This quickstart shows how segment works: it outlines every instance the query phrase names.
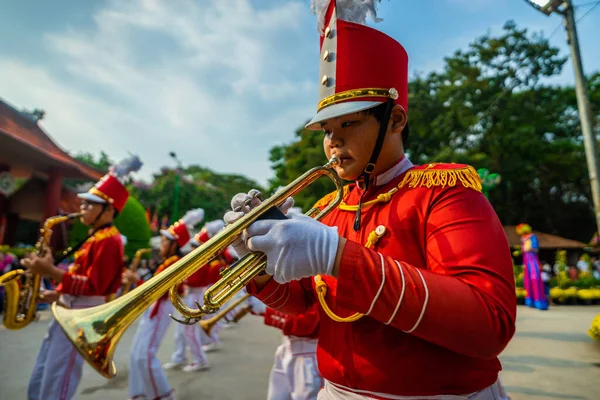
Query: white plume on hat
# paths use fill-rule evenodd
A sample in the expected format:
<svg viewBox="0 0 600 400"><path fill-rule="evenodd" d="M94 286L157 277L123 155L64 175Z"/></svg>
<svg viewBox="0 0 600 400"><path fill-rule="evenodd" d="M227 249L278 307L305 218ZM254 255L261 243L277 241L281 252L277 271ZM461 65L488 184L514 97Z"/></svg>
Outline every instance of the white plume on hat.
<svg viewBox="0 0 600 400"><path fill-rule="evenodd" d="M194 227L197 224L204 218L205 212L202 208L196 208L198 209L193 209L186 212L186 213L181 219L184 224L190 229Z"/></svg>
<svg viewBox="0 0 600 400"><path fill-rule="evenodd" d="M350 22L366 25L366 17L368 16L375 22L380 22L384 20L377 17L376 3L382 2L379 0L336 0L336 10L337 18ZM325 16L329 5L332 0L311 0L311 11L317 15L319 33L323 33Z"/></svg>
<svg viewBox="0 0 600 400"><path fill-rule="evenodd" d="M132 172L136 172L141 168L143 164L140 159L137 155L131 155L131 156L122 160L110 169L110 173L119 178L122 178L128 175Z"/></svg>
<svg viewBox="0 0 600 400"><path fill-rule="evenodd" d="M220 219L208 222L204 225L203 229L205 229L209 237L211 238L218 233L224 228L225 224L224 220Z"/></svg>

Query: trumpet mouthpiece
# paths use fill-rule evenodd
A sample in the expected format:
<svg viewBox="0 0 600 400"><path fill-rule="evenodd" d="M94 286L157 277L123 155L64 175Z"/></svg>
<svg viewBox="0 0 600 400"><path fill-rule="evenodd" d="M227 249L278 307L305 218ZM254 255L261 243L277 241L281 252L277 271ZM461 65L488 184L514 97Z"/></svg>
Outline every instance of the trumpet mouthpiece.
<svg viewBox="0 0 600 400"><path fill-rule="evenodd" d="M329 160L327 167L334 167L340 163L339 157L337 155L333 155Z"/></svg>

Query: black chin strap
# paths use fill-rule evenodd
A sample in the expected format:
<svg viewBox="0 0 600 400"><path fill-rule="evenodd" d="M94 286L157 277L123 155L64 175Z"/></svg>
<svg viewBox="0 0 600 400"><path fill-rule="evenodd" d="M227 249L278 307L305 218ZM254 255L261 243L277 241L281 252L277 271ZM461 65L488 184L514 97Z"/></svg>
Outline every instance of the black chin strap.
<svg viewBox="0 0 600 400"><path fill-rule="evenodd" d="M389 98L386 103L385 113L381 122L379 131L374 148L369 161L365 167L361 176L364 187L357 206L353 229L356 231L360 231L361 213L363 197L369 188L371 178L370 180L370 175L374 172L376 163L382 149L387 130L394 104L394 99Z"/></svg>
<svg viewBox="0 0 600 400"><path fill-rule="evenodd" d="M72 247L70 247L63 252L61 256L54 261L55 264L58 264L74 253L91 237L98 231L105 228L109 227L113 224L111 222L94 229L82 240Z"/></svg>

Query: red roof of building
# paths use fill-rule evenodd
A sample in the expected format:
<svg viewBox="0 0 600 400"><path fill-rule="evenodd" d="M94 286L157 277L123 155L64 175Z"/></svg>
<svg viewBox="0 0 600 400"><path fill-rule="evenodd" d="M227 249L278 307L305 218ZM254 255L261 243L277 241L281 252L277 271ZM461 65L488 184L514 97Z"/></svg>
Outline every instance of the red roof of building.
<svg viewBox="0 0 600 400"><path fill-rule="evenodd" d="M38 124L35 120L26 114L18 111L8 104L0 100L0 163L7 163L11 168L46 172L52 169L59 169L66 178L97 180L102 176L103 172L73 158L60 148Z"/></svg>

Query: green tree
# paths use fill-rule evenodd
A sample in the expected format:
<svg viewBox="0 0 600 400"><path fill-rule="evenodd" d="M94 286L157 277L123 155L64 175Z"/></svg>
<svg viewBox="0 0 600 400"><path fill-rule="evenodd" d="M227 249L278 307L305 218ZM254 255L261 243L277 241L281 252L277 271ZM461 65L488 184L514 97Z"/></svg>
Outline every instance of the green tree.
<svg viewBox="0 0 600 400"><path fill-rule="evenodd" d="M79 152L72 157L96 169L105 173L108 171L113 162L105 152L101 151L98 157L89 152ZM79 185L89 182L88 180L74 179L64 179L65 186L75 189Z"/></svg>
<svg viewBox="0 0 600 400"><path fill-rule="evenodd" d="M91 166L102 171L107 172L112 164L113 166L113 161L109 158L108 154L103 151L101 151L97 159L92 153L88 152L80 152L75 155L74 158Z"/></svg>
<svg viewBox="0 0 600 400"><path fill-rule="evenodd" d="M180 215L175 217L180 218L189 210L196 208L203 208L205 212L205 217L204 221L208 221L221 218L226 211L230 210L230 200L236 193L247 192L253 188L262 188L254 181L239 175L218 174L210 170L196 165L192 165L183 169L183 176L180 181L179 204ZM129 186L130 191L146 208L156 212L159 216L170 215L174 199L173 194L176 178L176 171L164 168L160 173L153 175L153 181L151 185L135 184Z"/></svg>
<svg viewBox="0 0 600 400"><path fill-rule="evenodd" d="M536 229L584 241L588 241L594 230L591 198L574 88L544 84L545 80L560 73L566 59L542 36L518 27L510 20L498 36L485 35L476 39L466 48L446 57L443 71L415 77L409 84L409 112L410 136L406 154L417 164L432 162L454 162L472 164L476 169L485 168L502 175L502 183L488 195L502 222L513 225L526 221ZM275 176L270 183L273 188L290 181L313 166L325 163L322 148L322 133L298 130L292 143L271 148L271 161ZM590 98L596 121L600 122L600 72L589 77ZM306 189L296 200L304 209L333 188L325 186Z"/></svg>
<svg viewBox="0 0 600 400"><path fill-rule="evenodd" d="M286 146L275 146L270 151L270 157L271 165L275 173L275 177L270 180L269 191L272 195L277 188L288 184L310 169L317 166L325 164L327 161L323 149L323 133L320 131L312 131L301 128L296 131L295 136L295 141ZM294 199L296 206L300 207L305 211L309 210L320 198L336 189L333 183L330 179L323 177L318 180L298 194Z"/></svg>

